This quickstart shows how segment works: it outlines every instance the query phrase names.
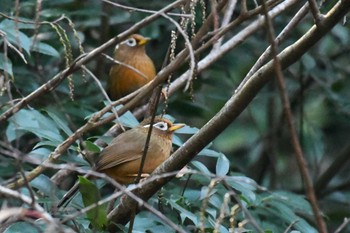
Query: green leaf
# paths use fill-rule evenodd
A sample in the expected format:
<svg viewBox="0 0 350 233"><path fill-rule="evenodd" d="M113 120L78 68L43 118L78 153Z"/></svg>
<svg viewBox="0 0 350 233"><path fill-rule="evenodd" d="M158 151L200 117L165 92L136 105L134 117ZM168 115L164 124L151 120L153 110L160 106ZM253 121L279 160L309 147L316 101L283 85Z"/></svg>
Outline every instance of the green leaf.
<svg viewBox="0 0 350 233"><path fill-rule="evenodd" d="M86 149L90 152L99 153L101 150L99 147L90 141L84 141L85 145L84 143L85 149Z"/></svg>
<svg viewBox="0 0 350 233"><path fill-rule="evenodd" d="M41 42L35 42L33 46L31 47L32 51L33 51L47 55L54 57L60 57L60 55L58 51L54 48L48 44Z"/></svg>
<svg viewBox="0 0 350 233"><path fill-rule="evenodd" d="M55 186L50 179L50 178L45 175L42 174L30 182L31 185L36 188L47 196L53 197L51 196L56 193L55 191L56 187Z"/></svg>
<svg viewBox="0 0 350 233"><path fill-rule="evenodd" d="M182 223L184 222L186 218L190 219L194 224L195 225L197 225L199 221L198 217L194 214L181 206L180 205L176 203L176 201L170 198L168 202L172 208L176 209L180 214L181 219Z"/></svg>
<svg viewBox="0 0 350 233"><path fill-rule="evenodd" d="M22 48L29 54L30 54L30 50L31 42L30 38L25 34L22 32L15 29L15 27L9 27L0 23L0 30L4 31L9 42L17 46Z"/></svg>
<svg viewBox="0 0 350 233"><path fill-rule="evenodd" d="M211 173L206 166L202 163L198 161L192 161L191 164L195 167L201 172L204 174L210 175Z"/></svg>
<svg viewBox="0 0 350 233"><path fill-rule="evenodd" d="M306 200L304 196L295 194L293 193L282 191L278 191L280 192L275 192L271 195L275 198L287 205L296 212L311 215L313 215L313 212L309 202Z"/></svg>
<svg viewBox="0 0 350 233"><path fill-rule="evenodd" d="M49 155L51 152L49 149L45 148L41 147L43 148L38 148L31 151L28 155L29 156L33 157L35 159L39 159L43 161L49 157Z"/></svg>
<svg viewBox="0 0 350 233"><path fill-rule="evenodd" d="M5 134L8 141L11 142L17 138L21 137L25 132L21 131L18 131L17 128L14 123L10 122L7 128L6 127L6 131Z"/></svg>
<svg viewBox="0 0 350 233"><path fill-rule="evenodd" d="M34 149L37 149L44 146L55 147L57 147L60 143L60 141L52 140L54 141L47 140L43 140L39 142L34 146L33 150Z"/></svg>
<svg viewBox="0 0 350 233"><path fill-rule="evenodd" d="M209 189L207 186L203 186L201 189L200 201L201 200L202 200L211 196L217 192L217 189L213 188L215 189L210 190L210 193L208 193Z"/></svg>
<svg viewBox="0 0 350 233"><path fill-rule="evenodd" d="M27 127L20 127L17 129L23 129L27 131L31 132L35 134L40 138L43 138L47 139L52 142L61 142L63 139L59 133L49 130L38 127L31 127L25 126ZM53 145L57 145L56 143Z"/></svg>
<svg viewBox="0 0 350 233"><path fill-rule="evenodd" d="M203 149L202 151L200 151L198 155L202 156L215 157L219 157L220 155L220 153L211 149L208 149L207 148Z"/></svg>
<svg viewBox="0 0 350 233"><path fill-rule="evenodd" d="M14 125L8 126L13 130L30 132L36 135L40 138L44 138L49 140L49 141L57 143L62 141L63 139L57 127L56 123L46 116L42 114L36 110L32 110L22 109L10 118L10 122ZM7 136L9 140L11 139L13 140L16 135L7 130Z"/></svg>
<svg viewBox="0 0 350 233"><path fill-rule="evenodd" d="M271 209L275 209L277 210L276 214L282 219L288 223L286 224L290 224L294 222L295 222L294 227L295 228L303 232L314 233L318 232L312 227L304 220L299 217L286 205L285 204L273 201L269 204L271 204Z"/></svg>
<svg viewBox="0 0 350 233"><path fill-rule="evenodd" d="M5 19L0 23L1 26L0 27L6 28L10 28L27 29L33 29L35 28L35 24L21 23L21 21L32 21L32 19L25 18L21 17L17 17L18 21L17 22L13 20Z"/></svg>
<svg viewBox="0 0 350 233"><path fill-rule="evenodd" d="M229 233L228 229L222 225L219 226L219 231L217 232L224 233ZM214 226L216 225L216 221L210 218L208 220L211 225ZM239 232L243 232L241 231L236 231Z"/></svg>
<svg viewBox="0 0 350 233"><path fill-rule="evenodd" d="M216 174L219 176L226 176L229 171L230 163L226 156L225 155L221 153L218 158L217 160L216 167Z"/></svg>
<svg viewBox="0 0 350 233"><path fill-rule="evenodd" d="M182 144L183 146L183 142L177 135L173 135L173 141L172 139L173 144L179 146L179 148Z"/></svg>
<svg viewBox="0 0 350 233"><path fill-rule="evenodd" d="M65 132L67 136L69 136L73 133L68 126L68 123L62 119L64 119L64 118L59 116L55 113L51 111L46 111L49 116L54 120L59 128L64 132Z"/></svg>
<svg viewBox="0 0 350 233"><path fill-rule="evenodd" d="M140 124L139 123L139 122L135 117L130 111L128 111L121 116L119 116L119 121L116 119L113 121L117 123L121 122L120 123L124 126L129 128L133 128ZM117 110L118 110L124 105L119 105L114 108ZM108 105L108 102L105 102L106 105ZM110 113L113 114L115 113Z"/></svg>
<svg viewBox="0 0 350 233"><path fill-rule="evenodd" d="M98 188L90 181L86 178L82 176L79 176L79 190L82 195L83 202L85 207L89 206L96 203L100 200L100 193ZM97 229L103 229L107 224L107 205L105 204L106 205L101 205L87 212L87 216L93 226Z"/></svg>
<svg viewBox="0 0 350 233"><path fill-rule="evenodd" d="M6 73L7 73L12 77L13 77L13 73L12 64L11 60L7 57L7 59L5 59L5 55L2 53L0 53L0 69L6 71Z"/></svg>
<svg viewBox="0 0 350 233"><path fill-rule="evenodd" d="M245 201L250 205L252 205L257 199L256 195L254 192L256 189L256 182L247 177L241 176L233 176L235 177L230 177L230 179L226 179L227 184L228 184L233 188L238 191L243 195Z"/></svg>
<svg viewBox="0 0 350 233"><path fill-rule="evenodd" d="M199 129L195 127L191 127L187 125L186 125L182 128L180 128L180 129L176 131L176 133L181 134L188 134L192 135L198 132Z"/></svg>
<svg viewBox="0 0 350 233"><path fill-rule="evenodd" d="M24 228L26 233L37 233L39 232L37 226L37 225L30 224L26 222L17 222L15 223L10 225L4 232L5 233L17 233L24 232Z"/></svg>
<svg viewBox="0 0 350 233"><path fill-rule="evenodd" d="M191 189L186 189L184 193L184 197L191 202L194 202L199 200L200 196L200 192L199 190Z"/></svg>

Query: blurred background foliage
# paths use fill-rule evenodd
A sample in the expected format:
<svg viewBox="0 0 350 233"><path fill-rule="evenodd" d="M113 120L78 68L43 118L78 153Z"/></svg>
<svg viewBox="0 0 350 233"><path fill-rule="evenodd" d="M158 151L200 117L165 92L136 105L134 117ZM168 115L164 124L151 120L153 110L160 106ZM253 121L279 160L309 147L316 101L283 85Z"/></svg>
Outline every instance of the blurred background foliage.
<svg viewBox="0 0 350 233"><path fill-rule="evenodd" d="M296 220L292 228L303 232L316 232L311 210L303 195L303 186L283 116L279 95L275 85L272 81L259 94L244 112L190 166L194 169L207 175L192 174L187 185L188 175L165 186L160 198L163 212L173 221L194 232L199 229L205 211L205 232L212 232L219 217L220 209L225 201L225 195L230 189L235 198L241 199L261 228L267 232L282 232ZM53 0L42 2L41 9L36 11L37 1L32 0L22 1L2 0L0 8L0 58L1 80L0 113L4 112L17 99L30 94L66 67L66 62L70 60L67 51L71 50L72 59L81 55L80 44L86 53L142 19L149 14L133 11L125 11L101 1ZM301 142L316 189L322 210L331 231L337 228L350 213L349 159L344 159L336 166L329 184L319 184L321 175L343 154L349 154L350 121L349 66L350 39L349 24L340 23L296 63L284 71L289 95ZM79 70L72 75L73 90L67 79L53 90L30 103L1 126L0 180L3 184L17 175L20 170L24 173L31 170L68 136L86 122L87 118L104 106L104 98L95 82ZM211 67L199 74L193 85L193 92L179 92L170 97L167 113L179 122L183 122L190 126L199 128L215 115L230 97L250 68L268 45L265 32L261 29L223 57ZM139 33L154 38L147 48L148 55L154 60L158 71L162 67L170 41L170 35L175 26L165 19L160 19L141 29ZM57 187L50 179L57 171L50 169L30 183L43 206L49 211L52 205L63 195L69 184ZM147 211L142 211L136 218L134 231L169 232L169 228ZM111 63L101 56L87 64L104 86ZM76 141L59 161L73 163L88 169L90 165L77 155L79 146ZM121 4L153 10L158 10L173 1L135 1L117 1ZM313 22L309 15L292 33L281 46L284 47L293 43L308 30ZM231 224L236 225L248 217L240 208L233 220L226 216L219 225L219 232L227 232ZM301 5L297 5L274 20L277 33L281 31ZM19 228L27 227L28 232L37 232L40 224L35 227L27 221L9 225L5 232L14 232ZM76 219L74 228L82 232L89 232L89 220L83 215ZM108 124L88 133L84 138L92 141L105 133L112 124ZM224 183L212 185L210 174L225 175L230 173L230 178ZM70 205L74 209L83 207L82 201L77 196ZM246 25L241 25L225 35L228 39ZM202 8L197 7L197 28L201 23ZM154 206L160 205L157 196L149 201ZM34 21L37 14L41 24L29 24L24 22ZM330 0L321 9L327 11L333 4ZM189 67L185 66L174 74L175 78ZM20 51L5 46L5 39ZM178 42L178 50L184 48L181 37ZM2 200L1 204L14 205L14 202ZM129 114L124 123L134 119ZM28 189L22 188L21 192L28 195ZM210 1L205 1L208 7L207 14L210 10ZM59 219L66 212L57 212ZM105 52L111 56L113 48ZM183 142L187 135L179 135ZM103 195L111 191L103 188ZM254 229L247 223L246 229ZM225 206L234 207L235 202ZM126 232L128 227L120 226ZM350 231L349 227L342 232Z"/></svg>

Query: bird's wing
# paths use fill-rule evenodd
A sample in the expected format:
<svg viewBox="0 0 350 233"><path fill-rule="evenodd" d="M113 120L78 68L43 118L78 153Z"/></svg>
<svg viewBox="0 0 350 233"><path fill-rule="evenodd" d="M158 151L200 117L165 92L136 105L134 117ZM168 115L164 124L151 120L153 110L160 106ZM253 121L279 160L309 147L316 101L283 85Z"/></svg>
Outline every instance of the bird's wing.
<svg viewBox="0 0 350 233"><path fill-rule="evenodd" d="M103 149L97 161L96 165L96 169L99 171L114 167L124 163L139 159L142 157L144 146L146 139L145 134L141 133L136 133L133 129L128 131L127 131L114 139L105 149Z"/></svg>

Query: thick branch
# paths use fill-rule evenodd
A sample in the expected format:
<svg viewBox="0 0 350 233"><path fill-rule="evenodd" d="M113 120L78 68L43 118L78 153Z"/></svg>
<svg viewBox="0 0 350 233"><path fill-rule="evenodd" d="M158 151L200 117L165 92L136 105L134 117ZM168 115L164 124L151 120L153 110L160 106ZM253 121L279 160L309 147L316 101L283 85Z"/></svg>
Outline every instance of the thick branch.
<svg viewBox="0 0 350 233"><path fill-rule="evenodd" d="M206 124L167 160L161 166L157 168L154 174L159 174L179 170L193 159L197 153L201 151L204 147L218 136L228 125L234 121L253 99L265 84L273 78L274 71L273 62L269 62L255 73L248 82L231 97L220 111ZM339 1L330 11L325 17L322 27L313 26L306 34L295 43L285 49L279 54L278 58L281 62L282 69L286 68L295 62L314 45L346 15L350 8L350 0ZM133 203L130 198L126 198L109 216L110 220L116 223L126 224L129 220L130 212L130 207ZM153 183L148 184L137 190L137 194L143 199L146 200L159 190L163 185L172 178L165 178ZM113 230L112 223L109 230Z"/></svg>

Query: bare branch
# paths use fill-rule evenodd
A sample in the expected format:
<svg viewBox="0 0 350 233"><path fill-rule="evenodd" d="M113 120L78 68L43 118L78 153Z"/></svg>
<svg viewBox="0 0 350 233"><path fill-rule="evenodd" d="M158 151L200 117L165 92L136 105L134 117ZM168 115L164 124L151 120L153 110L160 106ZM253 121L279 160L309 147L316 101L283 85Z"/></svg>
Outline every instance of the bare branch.
<svg viewBox="0 0 350 233"><path fill-rule="evenodd" d="M267 6L264 0L262 0L262 4L264 11L266 25L268 32L268 38L271 45L271 53L273 57L273 62L274 72L276 77L281 99L283 105L284 113L286 117L287 124L296 158L302 178L304 182L306 190L306 194L310 202L318 226L318 230L322 233L327 233L327 228L324 220L322 217L321 212L318 205L312 180L307 167L307 163L304 156L299 140L296 129L294 125L294 121L292 113L290 106L289 98L286 90L286 86L283 75L282 71L282 67L280 61L278 57L278 47L275 41L275 34L273 24L271 19L269 16Z"/></svg>
<svg viewBox="0 0 350 233"><path fill-rule="evenodd" d="M340 233L344 228L345 230L345 228L350 222L350 218L345 218L343 223L333 232L336 233Z"/></svg>
<svg viewBox="0 0 350 233"><path fill-rule="evenodd" d="M102 0L105 2L121 9L127 10L130 11L134 11L146 13L151 14L157 13L158 11L149 10L145 9L138 8L127 6L117 3L107 0ZM192 18L192 15L190 14L184 14L174 13L168 12L167 15L175 16L188 18Z"/></svg>
<svg viewBox="0 0 350 233"><path fill-rule="evenodd" d="M226 7L223 19L221 24L221 28L222 28L226 27L229 23L233 14L237 1L238 0L229 0ZM222 45L223 37L222 37L217 40L218 41L214 44L213 49L214 50L215 50L220 47L221 43Z"/></svg>
<svg viewBox="0 0 350 233"><path fill-rule="evenodd" d="M287 36L298 24L306 15L309 9L308 7L308 3L306 3L295 15L286 26L282 31L276 38L275 43L280 46L280 43L284 41ZM247 74L244 79L241 83L239 88L244 85L251 75L255 73L268 59L271 54L271 46L269 46L262 54L254 65Z"/></svg>
<svg viewBox="0 0 350 233"><path fill-rule="evenodd" d="M0 185L0 193L5 196L12 198L17 199L28 205L33 207L36 211L40 212L43 218L47 221L53 224L58 227L58 226L53 217L49 214L37 203L33 203L31 198L24 195L14 190L6 188L6 187Z"/></svg>
<svg viewBox="0 0 350 233"><path fill-rule="evenodd" d="M181 147L166 161L159 167L155 170L153 174L160 174L172 171L179 170L192 160L192 158L227 127L246 107L265 84L272 79L274 66L272 62L269 62L255 73L249 81L229 99L223 108L206 124ZM321 29L315 26L310 29L305 35L292 45L283 50L278 57L281 62L282 70L295 62L329 31L333 26L339 22L342 18L350 9L350 1L343 1L337 3L330 11L325 18L324 23L325 27ZM143 186L143 188L137 190L138 196L145 200L150 197L171 178L167 178L151 184ZM113 214L112 218L114 222L124 224L128 221L129 211L127 203L131 201L128 197L122 205L118 205Z"/></svg>
<svg viewBox="0 0 350 233"><path fill-rule="evenodd" d="M48 82L40 87L30 94L24 98L12 107L2 114L0 116L0 123L2 123L26 105L43 94L51 90L60 83L68 76L80 68L84 64L85 64L97 56L105 50L121 41L125 40L130 34L134 33L141 28L157 19L157 18L161 17L161 14L167 12L176 7L184 2L184 0L178 0L153 14L136 23L132 27L113 38L108 41L90 52L81 57L77 60L68 68L67 68L56 75Z"/></svg>
<svg viewBox="0 0 350 233"><path fill-rule="evenodd" d="M323 17L324 16L320 13L319 8L317 4L316 0L308 0L309 5L316 24L318 26L322 23Z"/></svg>
<svg viewBox="0 0 350 233"><path fill-rule="evenodd" d="M97 84L100 90L105 98L108 102L111 107L112 107L111 109L117 120L119 123L119 117L117 112L114 107L113 109L113 104L111 100L106 92L98 78L88 69L83 65L82 64L82 69L90 75L94 80ZM123 124L119 124L123 131L125 131L125 128L121 125ZM137 70L136 68L135 70Z"/></svg>

